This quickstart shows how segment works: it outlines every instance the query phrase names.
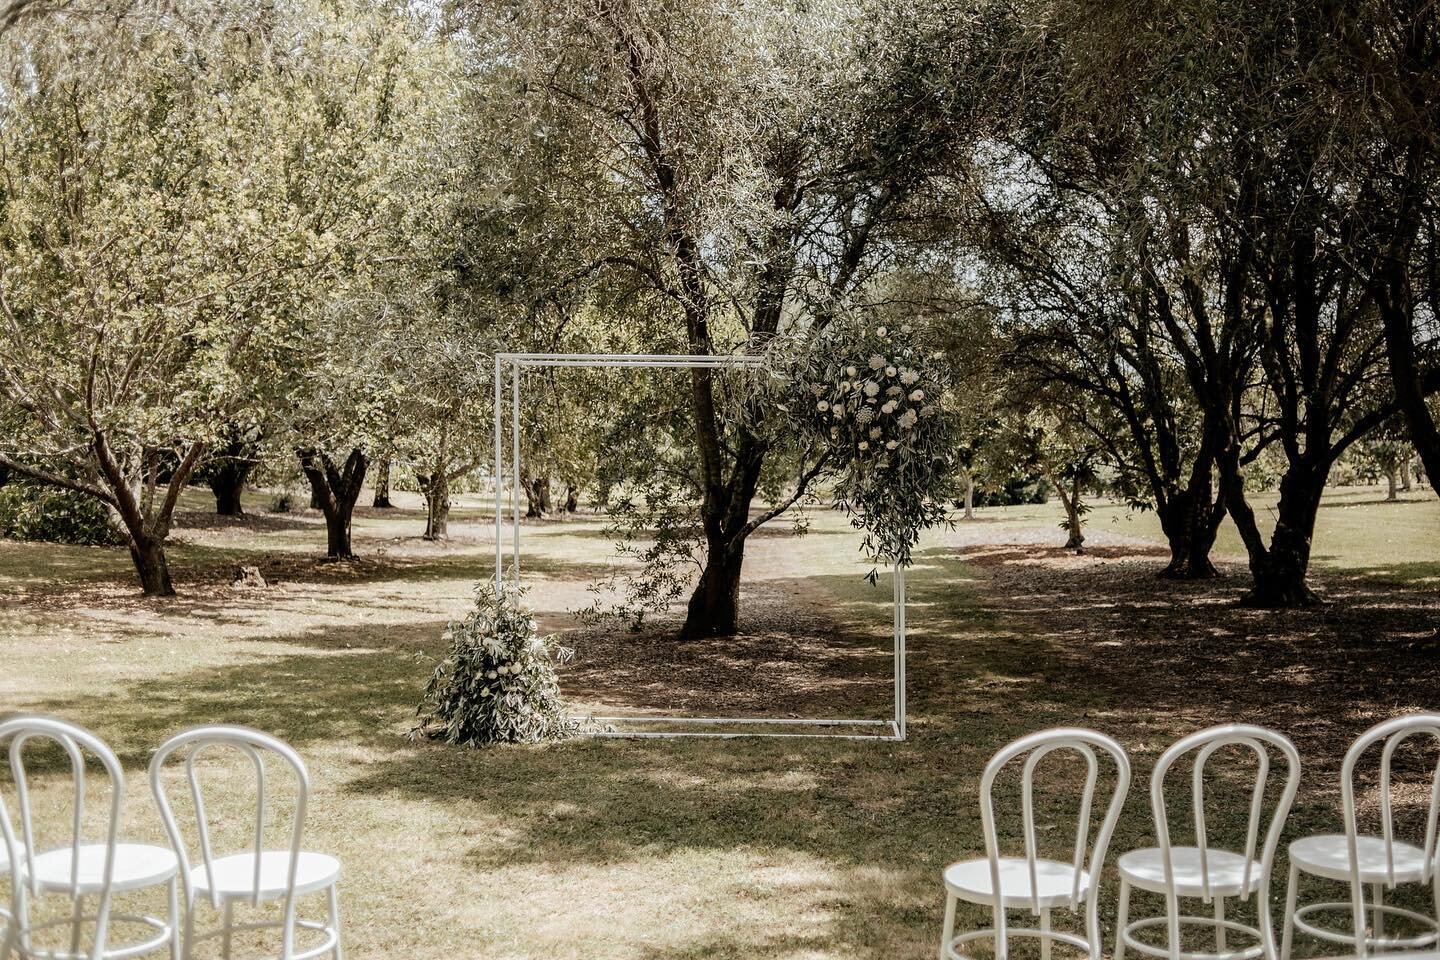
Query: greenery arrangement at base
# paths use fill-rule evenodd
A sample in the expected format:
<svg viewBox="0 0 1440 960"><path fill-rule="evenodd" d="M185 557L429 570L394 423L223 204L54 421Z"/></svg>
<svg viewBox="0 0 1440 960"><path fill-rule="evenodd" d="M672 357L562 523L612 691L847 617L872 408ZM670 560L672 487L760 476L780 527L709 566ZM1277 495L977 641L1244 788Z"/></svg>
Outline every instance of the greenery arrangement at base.
<svg viewBox="0 0 1440 960"><path fill-rule="evenodd" d="M126 542L114 523L107 507L96 499L74 491L28 483L11 482L0 489L0 537L19 540L48 542L75 545L93 545L116 546Z"/></svg>
<svg viewBox="0 0 1440 960"><path fill-rule="evenodd" d="M498 593L488 580L477 587L475 609L462 620L448 622L443 637L450 644L448 655L436 665L416 714L421 718L411 733L413 739L428 738L455 744L532 743L566 737L578 731L579 722L567 715L559 690L554 665L568 661L573 652L538 634L534 617L520 604L521 591L514 588Z"/></svg>

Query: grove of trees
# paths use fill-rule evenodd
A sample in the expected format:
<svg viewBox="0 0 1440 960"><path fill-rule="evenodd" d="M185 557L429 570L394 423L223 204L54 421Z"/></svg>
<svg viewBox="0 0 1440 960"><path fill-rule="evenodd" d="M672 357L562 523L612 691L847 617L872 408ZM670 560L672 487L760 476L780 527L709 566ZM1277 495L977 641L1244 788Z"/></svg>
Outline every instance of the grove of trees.
<svg viewBox="0 0 1440 960"><path fill-rule="evenodd" d="M184 0L91 7L10 2L0 20L0 471L101 501L123 529L145 594L172 594L164 547L182 491L203 480L228 514L254 468L304 478L327 522L329 558L352 557L351 518L367 478L403 470L427 499L426 538L447 537L450 490L489 462L489 354L497 350L727 354L786 350L865 398L858 379L813 352L889 342L943 368L951 447L941 455L958 506L1023 474L1059 497L1070 547L1081 548L1088 499L1101 488L1157 515L1171 549L1166 578L1215 577L1212 549L1225 521L1241 534L1258 606L1305 606L1317 600L1307 581L1318 507L1334 471L1353 461L1397 481L1416 456L1432 489L1440 485L1440 14L1433 0L1154 0L1141 6L1089 0L593 0L413 7L374 0ZM841 453L791 406L704 369L607 392L555 377L525 394L523 456L532 515L605 495L649 552L649 603L687 598L685 636L735 633L747 539L821 490L863 490ZM1273 528L1257 517L1256 493L1278 487ZM914 517L946 486L928 475Z"/></svg>

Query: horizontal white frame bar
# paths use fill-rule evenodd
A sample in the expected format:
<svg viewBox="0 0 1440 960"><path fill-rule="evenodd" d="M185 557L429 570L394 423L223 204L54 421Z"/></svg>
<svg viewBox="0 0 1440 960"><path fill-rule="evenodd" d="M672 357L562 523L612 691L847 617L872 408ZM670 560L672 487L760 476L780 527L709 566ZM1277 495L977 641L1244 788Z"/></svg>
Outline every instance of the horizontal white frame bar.
<svg viewBox="0 0 1440 960"><path fill-rule="evenodd" d="M730 739L747 738L859 740L890 742L903 742L904 737L899 734L896 724L892 721L882 721L892 732L885 734L785 733L765 732L741 732L729 733L702 731L678 731L656 732L632 731L583 731L580 736L598 738L666 739L689 738Z"/></svg>
<svg viewBox="0 0 1440 960"><path fill-rule="evenodd" d="M766 724L811 726L882 725L893 724L892 720L870 719L819 719L811 720L800 718L746 718L634 715L623 716L588 716L584 719L596 722L675 723L716 724Z"/></svg>

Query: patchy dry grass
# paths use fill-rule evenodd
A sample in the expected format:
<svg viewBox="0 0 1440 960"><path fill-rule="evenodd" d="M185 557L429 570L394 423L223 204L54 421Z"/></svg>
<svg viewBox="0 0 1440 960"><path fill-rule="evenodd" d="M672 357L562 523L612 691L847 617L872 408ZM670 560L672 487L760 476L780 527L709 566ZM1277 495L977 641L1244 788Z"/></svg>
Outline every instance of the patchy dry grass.
<svg viewBox="0 0 1440 960"><path fill-rule="evenodd" d="M1246 579L1227 539L1226 580L1193 586L1159 582L1153 520L1103 505L1092 516L1092 551L1080 558L1059 550L1053 508L998 509L927 540L911 579L911 741L901 744L830 741L595 741L477 751L408 742L404 737L444 620L465 610L474 580L490 574L494 546L480 506L459 509L450 544L423 544L416 507L359 516L356 564L317 563L324 530L314 515L215 520L198 496L183 519L172 561L183 597L159 604L135 598L124 551L0 543L0 709L53 711L93 727L119 750L127 766L131 834L160 839L141 774L150 750L171 731L195 722L248 722L288 739L308 758L316 784L308 844L342 857L348 952L352 958L885 958L932 957L942 903L937 873L947 861L980 852L975 792L979 770L997 746L1019 734L1057 723L1085 723L1116 735L1134 751L1139 781L1175 736L1223 719L1265 722L1294 736L1308 769L1290 832L1337 828L1335 774L1344 744L1378 716L1440 706L1440 644L1435 643L1440 503L1429 497L1391 506L1371 491L1345 491L1328 499L1316 543L1318 579L1333 604L1316 612L1255 612L1233 605ZM566 673L567 691L584 705L609 709L883 715L887 698L889 590L865 585L853 538L836 515L820 514L810 537L766 536L750 553L749 636L743 644L673 650L661 624L640 634L578 626L568 612L586 605L609 554L595 519L530 527L525 537L530 598L549 628L568 631L578 656ZM1116 850L1150 840L1142 789L1132 791ZM229 587L234 564L257 564L273 585L257 592ZM219 802L238 812L245 798L237 791Z"/></svg>

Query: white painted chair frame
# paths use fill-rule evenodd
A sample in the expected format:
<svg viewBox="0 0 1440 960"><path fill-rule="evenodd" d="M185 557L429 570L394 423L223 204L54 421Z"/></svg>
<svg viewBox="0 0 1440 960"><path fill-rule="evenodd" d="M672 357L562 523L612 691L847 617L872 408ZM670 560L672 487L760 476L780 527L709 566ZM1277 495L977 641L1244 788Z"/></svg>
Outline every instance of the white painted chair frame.
<svg viewBox="0 0 1440 960"><path fill-rule="evenodd" d="M1052 943L1064 943L1086 951L1091 960L1099 960L1101 947L1098 907L1100 876L1107 850L1127 794L1131 776L1129 759L1121 744L1100 733L1080 728L1056 728L1022 737L1002 749L987 763L980 786L981 817L989 868L990 902L959 896L948 887L940 951L941 960L968 960L956 948L981 939L993 939L995 960L1007 960L1009 939L1012 935L1039 939L1042 960L1050 960ZM1047 754L1060 750L1077 752L1086 760L1087 772L1078 818L1073 863L1073 883L1066 908L1076 911L1084 902L1086 937L1051 929L1050 907L1039 904L1037 865L1038 860L1033 795L1034 770ZM1001 885L1001 856L995 821L993 789L996 778L1004 768L1021 756L1026 756L1022 771L1022 813L1026 868L1030 887L1029 908L1040 924L1038 928L1007 926L1007 895ZM1099 775L1097 748L1109 755L1117 770L1114 791L1092 847L1090 840L1091 813ZM993 907L993 927L955 935L954 931L958 899ZM1086 851L1091 853L1086 871Z"/></svg>
<svg viewBox="0 0 1440 960"><path fill-rule="evenodd" d="M9 740L9 762L20 820L20 835L17 839L4 799L0 795L0 830L4 837L12 884L12 907L4 938L0 943L0 960L7 960L12 950L25 960L40 958L47 960L126 960L168 946L173 960L178 954L178 895L175 871L162 881L168 887L169 921L147 916L112 913L113 882L118 859L125 779L118 758L104 742L87 730L56 718L20 715L0 724L0 745ZM36 848L27 772L24 763L24 748L31 740L49 740L62 747L71 765L74 794L71 828L69 884L43 883L35 861L44 852ZM105 851L96 914L86 915L84 908L86 895L80 880L81 849L90 846L84 840L85 752L98 758L112 786L106 832ZM70 918L35 924L29 922L30 901L48 892L68 894L74 903ZM108 943L110 927L113 920L152 927L157 933L147 940L110 950ZM31 934L69 924L72 933L68 952L32 946ZM83 924L92 922L96 925L89 952L80 953Z"/></svg>
<svg viewBox="0 0 1440 960"><path fill-rule="evenodd" d="M311 784L306 763L292 747L267 733L245 727L216 725L193 728L172 736L155 752L150 765L151 785L162 820L180 861L180 874L185 896L186 918L181 947L182 960L191 960L196 942L220 937L223 957L230 960L232 934L244 930L280 929L282 941L280 960L306 960L329 952L335 960L343 960L338 897L338 878L327 885L329 916L325 923L297 918L297 878L302 852L301 843ZM209 902L224 915L220 927L196 934L195 907L197 888L187 850L163 783L162 773L165 762L177 752L186 751L185 770L196 818L201 858L206 877L215 877L215 861L196 764L198 757L213 747L232 747L252 761L256 776L256 812L254 836L254 881L247 896L227 896L221 892L219 883L211 882ZM296 798L288 852L288 871L283 897L283 918L278 921L233 922L233 907L237 900L247 900L253 908L281 897L262 897L262 864L267 806L264 752L278 755L296 776ZM297 927L325 934L322 942L301 952L295 952L295 931Z"/></svg>
<svg viewBox="0 0 1440 960"><path fill-rule="evenodd" d="M1150 797L1152 810L1164 883L1165 916L1129 921L1129 905L1133 880L1122 867L1118 903L1115 960L1123 960L1127 947L1149 956L1176 960L1252 960L1259 957L1277 960L1268 892L1276 851L1300 782L1300 758L1289 738L1259 726L1230 724L1202 730L1181 739L1163 753L1151 776ZM1214 852L1226 852L1210 846L1206 823L1204 796L1205 766L1215 752L1229 746L1243 746L1253 751L1257 762L1245 837L1244 868L1237 897L1242 903L1257 891L1258 929L1224 917L1226 896L1213 893L1210 866ZM1179 898L1194 893L1181 893L1176 877L1164 787L1169 771L1183 756L1198 751L1191 772L1192 808L1200 874L1199 898L1214 907L1212 917L1184 916L1179 912ZM1257 884L1253 872L1261 818L1270 775L1270 753L1266 745L1276 748L1288 766L1284 788L1273 809L1259 861L1260 873ZM1181 951L1181 930L1186 924L1213 928L1215 936L1215 954ZM1167 927L1168 944L1164 949L1142 942L1135 935L1136 931L1161 924ZM1240 951L1227 951L1226 934L1231 931L1253 937L1258 943Z"/></svg>
<svg viewBox="0 0 1440 960"><path fill-rule="evenodd" d="M1298 888L1302 874L1311 873L1292 853L1286 899L1281 959L1289 958L1296 930L1322 940L1351 947L1357 957L1367 957L1371 949L1416 949L1440 943L1440 884L1436 878L1437 822L1440 818L1440 762L1436 767L1431 788L1418 882L1431 884L1435 913L1433 917L1384 903L1384 889L1394 890L1398 883L1396 874L1391 775L1394 752L1408 737L1426 733L1440 743L1440 714L1418 714L1390 719L1371 727L1350 746L1342 766L1340 783L1351 902L1314 903L1297 910ZM1354 771L1367 749L1383 741L1380 766L1381 840L1385 853L1386 873L1380 881L1370 880L1373 901L1368 908L1374 923L1374 935L1366 935L1365 879L1360 864ZM1351 910L1353 929L1348 933L1318 926L1307 921L1305 915L1324 911L1342 911ZM1407 918L1428 928L1428 932L1409 938L1385 938L1384 917L1388 915Z"/></svg>

